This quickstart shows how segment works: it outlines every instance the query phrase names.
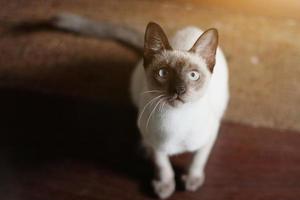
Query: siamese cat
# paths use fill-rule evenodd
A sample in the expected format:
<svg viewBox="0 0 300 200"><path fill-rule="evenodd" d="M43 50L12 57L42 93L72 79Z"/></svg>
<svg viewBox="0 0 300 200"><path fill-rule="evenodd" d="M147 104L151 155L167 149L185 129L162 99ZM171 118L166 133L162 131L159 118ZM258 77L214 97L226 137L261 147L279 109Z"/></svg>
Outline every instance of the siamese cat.
<svg viewBox="0 0 300 200"><path fill-rule="evenodd" d="M186 152L194 152L194 158L186 174L181 177L187 191L196 191L204 182L205 175L204 168L217 136L222 117L227 106L229 97L227 64L224 55L218 47L218 31L212 27L204 32L195 27L187 27L180 30L169 40L162 28L156 23L150 22L147 26L143 40L140 34L127 27L97 22L73 14L61 14L52 20L53 27L94 37L114 39L143 52L143 58L134 69L131 80L130 91L133 103L138 109L137 125L142 137L142 143L150 153L157 170L157 176L152 182L155 193L162 199L169 197L175 190L174 173L168 156Z"/></svg>

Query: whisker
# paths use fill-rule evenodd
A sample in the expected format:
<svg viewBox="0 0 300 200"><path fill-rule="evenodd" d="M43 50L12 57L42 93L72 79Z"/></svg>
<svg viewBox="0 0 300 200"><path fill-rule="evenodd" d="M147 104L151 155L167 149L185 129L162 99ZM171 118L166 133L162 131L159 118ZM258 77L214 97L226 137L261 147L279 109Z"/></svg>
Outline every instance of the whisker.
<svg viewBox="0 0 300 200"><path fill-rule="evenodd" d="M147 133L147 127L148 129L149 122L152 116L152 115L157 107L161 102L163 99L162 97L161 99L159 99L157 104L156 104L154 108L151 112L147 120L146 127L145 128Z"/></svg>
<svg viewBox="0 0 300 200"><path fill-rule="evenodd" d="M160 106L159 111L162 111L164 106L165 106L166 102L165 100Z"/></svg>
<svg viewBox="0 0 300 200"><path fill-rule="evenodd" d="M165 101L162 107L162 109L163 109L166 103Z"/></svg>
<svg viewBox="0 0 300 200"><path fill-rule="evenodd" d="M138 124L140 127L140 121L145 110L148 105L153 102L157 99L163 96L164 95L160 95L158 96L157 96L148 101L146 105L143 107L142 111L139 115L138 120Z"/></svg>
<svg viewBox="0 0 300 200"><path fill-rule="evenodd" d="M161 92L162 93L164 91L160 90L148 90L150 91L145 91L140 94L141 95L143 95L149 93L160 93Z"/></svg>

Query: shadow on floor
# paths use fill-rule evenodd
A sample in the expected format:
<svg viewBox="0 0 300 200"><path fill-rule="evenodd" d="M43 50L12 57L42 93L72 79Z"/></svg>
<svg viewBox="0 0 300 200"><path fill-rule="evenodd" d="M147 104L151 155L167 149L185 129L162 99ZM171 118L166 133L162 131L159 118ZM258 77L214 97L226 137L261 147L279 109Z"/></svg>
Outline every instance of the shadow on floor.
<svg viewBox="0 0 300 200"><path fill-rule="evenodd" d="M15 179L20 171L31 171L39 166L45 166L50 163L64 162L70 160L86 163L96 166L97 169L105 168L113 171L113 173L128 177L141 183L141 190L151 195L150 185L145 180L149 180L153 176L151 165L141 156L139 146L139 138L135 122L136 112L132 105L124 106L112 105L105 102L98 102L79 100L78 99L46 95L32 92L13 89L1 89L0 94L0 108L1 112L0 121L1 123L0 130L2 137L1 141L2 163L9 167L10 174L16 174L9 178ZM2 170L2 173L7 173Z"/></svg>

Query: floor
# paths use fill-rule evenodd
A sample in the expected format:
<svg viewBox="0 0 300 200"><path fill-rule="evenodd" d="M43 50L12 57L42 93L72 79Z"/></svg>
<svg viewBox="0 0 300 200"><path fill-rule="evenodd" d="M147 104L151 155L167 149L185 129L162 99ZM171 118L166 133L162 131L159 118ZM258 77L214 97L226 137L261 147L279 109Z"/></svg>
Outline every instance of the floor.
<svg viewBox="0 0 300 200"><path fill-rule="evenodd" d="M299 13L294 10L299 3L285 5L292 12L272 12L281 5L278 0L272 7L265 3L256 10L258 0L246 3L234 4L235 0L216 2L218 1L178 0L174 1L118 0L111 1L87 0L8 1L0 0L0 148L0 200L69 200L156 199L150 185L153 172L152 164L146 159L138 143L139 139L135 123L136 113L128 98L128 82L132 69L139 56L127 48L111 41L104 41L46 30L36 30L32 32L15 32L10 25L23 20L34 20L43 19L65 10L81 14L96 19L129 24L138 30L143 31L147 22L151 20L158 21L166 30L168 34L180 27L192 24L204 27L216 26L220 31L222 45L230 65L231 103L206 169L206 181L203 187L195 193L185 192L179 178L190 161L192 155L186 154L173 157L172 162L177 173L177 192L169 199L180 200L296 200L300 199L300 110L299 69L300 58L299 54L300 40L295 39L300 34ZM253 9L258 12L253 17Z"/></svg>
<svg viewBox="0 0 300 200"><path fill-rule="evenodd" d="M0 186L0 199L5 200L54 200L60 200L71 199L75 200L126 199L156 199L149 184L153 174L152 165L144 158L138 143L138 135L135 126L135 111L130 105L124 106L118 106L105 102L91 101L47 95L12 89L2 89L0 93L1 124L0 129L1 135ZM223 122L220 134L206 169L206 181L203 187L195 193L185 192L181 184L177 180L177 192L169 199L211 200L256 199L263 200L298 200L300 196L300 148L300 135L289 131L282 132L270 129L251 127L228 122ZM192 156L188 154L172 157L172 159L177 175L182 175Z"/></svg>
<svg viewBox="0 0 300 200"><path fill-rule="evenodd" d="M0 0L0 86L22 87L32 90L67 95L75 95L79 96L121 101L126 94L120 87L128 83L129 74L138 58L133 52L112 42L87 38L46 30L37 30L25 33L11 30L10 27L21 22L32 22L49 18L60 12L70 12L85 16L95 20L127 25L143 33L148 22L155 21L163 27L169 37L177 30L190 25L197 26L203 29L214 27L218 29L220 37L220 46L224 50L229 66L231 100L225 118L228 120L253 126L259 126L287 130L295 130L300 131L300 88L300 67L294 67L300 65L300 33L299 12L294 12L300 3L296 0L291 0L287 3L276 0L246 0L241 3L233 3L237 0L183 0L166 1L134 0L63 0L50 0L40 1L30 0L22 1L16 0L8 1ZM109 84L113 77L118 77L117 83Z"/></svg>

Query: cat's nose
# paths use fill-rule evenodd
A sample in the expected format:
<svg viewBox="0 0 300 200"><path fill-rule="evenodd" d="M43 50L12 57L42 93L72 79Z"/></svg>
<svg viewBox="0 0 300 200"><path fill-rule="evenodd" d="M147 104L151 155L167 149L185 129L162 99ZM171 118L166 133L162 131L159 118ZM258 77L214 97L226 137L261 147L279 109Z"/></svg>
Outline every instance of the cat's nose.
<svg viewBox="0 0 300 200"><path fill-rule="evenodd" d="M181 95L185 93L186 91L186 87L184 86L177 86L175 89L176 93L179 95Z"/></svg>

